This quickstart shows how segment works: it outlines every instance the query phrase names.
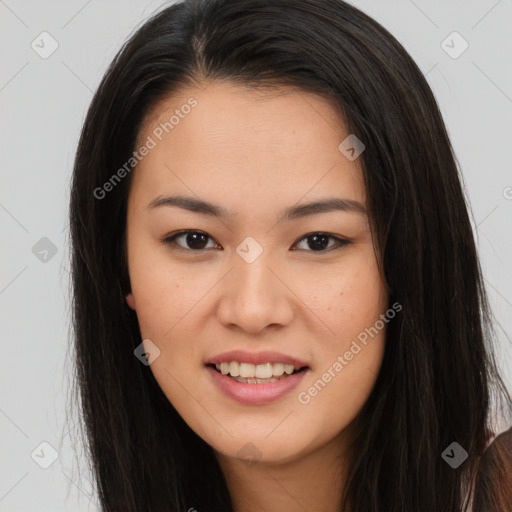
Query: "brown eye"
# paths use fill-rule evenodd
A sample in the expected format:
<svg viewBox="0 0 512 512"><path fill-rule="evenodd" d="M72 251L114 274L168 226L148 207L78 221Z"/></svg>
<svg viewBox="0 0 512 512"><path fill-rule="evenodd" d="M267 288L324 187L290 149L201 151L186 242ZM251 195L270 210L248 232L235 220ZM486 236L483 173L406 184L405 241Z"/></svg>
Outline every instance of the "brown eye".
<svg viewBox="0 0 512 512"><path fill-rule="evenodd" d="M206 246L208 239L212 239L209 235L200 231L188 230L184 230L167 237L162 240L163 243L178 246L179 249L195 251L201 251L209 248ZM176 241L182 239L185 245ZM215 243L213 247L216 247Z"/></svg>
<svg viewBox="0 0 512 512"><path fill-rule="evenodd" d="M332 247L337 245L339 247L346 245L350 243L350 241L336 236L321 232L317 232L309 234L302 238L299 242L308 241L306 244L306 249L310 252L330 252L325 249L332 249ZM335 242L329 247L329 241L332 240Z"/></svg>

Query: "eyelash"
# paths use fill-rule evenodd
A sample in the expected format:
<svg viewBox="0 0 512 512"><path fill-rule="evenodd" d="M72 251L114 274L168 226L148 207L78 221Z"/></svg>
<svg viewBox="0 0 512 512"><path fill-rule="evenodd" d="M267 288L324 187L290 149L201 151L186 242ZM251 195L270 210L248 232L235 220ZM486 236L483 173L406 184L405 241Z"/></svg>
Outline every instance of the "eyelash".
<svg viewBox="0 0 512 512"><path fill-rule="evenodd" d="M172 235L164 237L160 240L163 244L172 246L176 250L188 252L202 253L211 248L205 249L199 249L195 250L186 248L177 244L175 240L180 237L192 233L197 233L206 235L209 238L213 240L213 238L205 232L197 230L182 230ZM299 243L316 235L323 235L331 239L335 240L338 245L335 249L339 249L346 245L351 244L350 240L323 232L312 232L305 235L295 243ZM319 253L325 253L333 251L333 247L330 247L324 250L315 251L311 250L306 250L306 252Z"/></svg>

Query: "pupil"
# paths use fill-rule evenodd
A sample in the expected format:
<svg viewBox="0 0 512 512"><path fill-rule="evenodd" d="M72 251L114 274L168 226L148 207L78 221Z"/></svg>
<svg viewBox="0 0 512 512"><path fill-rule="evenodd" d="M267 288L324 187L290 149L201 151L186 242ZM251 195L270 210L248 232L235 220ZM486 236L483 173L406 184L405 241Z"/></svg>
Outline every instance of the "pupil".
<svg viewBox="0 0 512 512"><path fill-rule="evenodd" d="M309 237L310 242L312 240L315 242L312 244L308 242L308 246L312 249L316 250L317 249L325 249L328 245L328 243L329 237L325 235L321 234L322 235L314 235Z"/></svg>
<svg viewBox="0 0 512 512"><path fill-rule="evenodd" d="M191 248L196 249L203 249L202 245L206 245L206 237L204 234L200 233L193 232L188 234L186 239L187 243ZM200 239L202 236L203 240L201 241ZM199 244L199 246L196 245Z"/></svg>

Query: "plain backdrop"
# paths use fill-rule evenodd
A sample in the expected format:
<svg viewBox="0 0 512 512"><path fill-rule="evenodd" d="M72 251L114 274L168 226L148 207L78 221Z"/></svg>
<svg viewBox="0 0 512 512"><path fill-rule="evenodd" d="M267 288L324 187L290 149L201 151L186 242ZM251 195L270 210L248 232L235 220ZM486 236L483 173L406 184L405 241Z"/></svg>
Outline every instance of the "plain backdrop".
<svg viewBox="0 0 512 512"><path fill-rule="evenodd" d="M69 339L69 256L67 215L71 170L80 129L94 90L110 61L125 39L148 17L165 4L160 1L110 0L66 0L56 1L0 0L0 133L2 144L0 154L0 223L2 235L0 277L1 374L0 423L0 511L75 511L98 510L97 498L91 491L88 473L77 474L72 447L73 421L65 418L70 369L66 362ZM512 173L511 160L512 132L512 0L492 0L355 0L351 2L381 23L404 45L426 76L443 112L471 202L483 271L500 337L499 362L508 384L512 390L512 350L504 333L512 333Z"/></svg>

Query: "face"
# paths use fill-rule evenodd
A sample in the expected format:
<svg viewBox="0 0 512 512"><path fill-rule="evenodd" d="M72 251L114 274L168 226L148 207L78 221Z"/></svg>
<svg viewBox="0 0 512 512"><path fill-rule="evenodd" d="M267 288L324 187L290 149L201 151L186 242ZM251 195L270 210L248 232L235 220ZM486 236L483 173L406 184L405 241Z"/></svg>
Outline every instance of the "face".
<svg viewBox="0 0 512 512"><path fill-rule="evenodd" d="M127 213L127 251L131 291L126 300L136 312L145 348L154 358L149 367L166 396L189 426L220 455L242 459L251 458L274 463L291 461L341 438L370 395L381 365L384 346L387 298L377 263L365 206L365 189L360 162L338 148L348 135L341 119L330 103L316 95L285 88L265 94L226 82L211 82L204 89L187 88L166 98L149 113L141 129L137 146L151 147L133 172ZM243 383L221 373L227 369L235 374L266 376L283 374L273 383ZM307 368L288 377L284 363ZM225 361L220 373L207 363ZM259 367L246 363L278 363Z"/></svg>

